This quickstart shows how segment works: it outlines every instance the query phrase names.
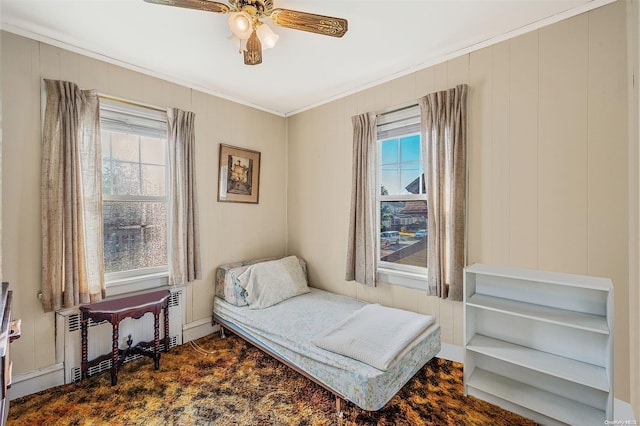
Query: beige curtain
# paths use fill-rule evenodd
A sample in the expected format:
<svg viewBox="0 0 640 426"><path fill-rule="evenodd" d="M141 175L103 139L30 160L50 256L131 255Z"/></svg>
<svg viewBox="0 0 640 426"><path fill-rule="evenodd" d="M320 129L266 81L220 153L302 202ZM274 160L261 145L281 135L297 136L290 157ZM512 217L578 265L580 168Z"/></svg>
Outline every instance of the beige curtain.
<svg viewBox="0 0 640 426"><path fill-rule="evenodd" d="M463 284L466 196L466 171L467 85L460 85L455 88L430 94L420 99L422 134L425 142L423 146L423 156L425 160L427 201L428 205L428 294L457 301L462 300Z"/></svg>
<svg viewBox="0 0 640 426"><path fill-rule="evenodd" d="M197 197L195 163L195 133L194 128L195 116L194 112L187 112L174 108L167 109L170 171L171 180L170 205L169 260L169 284L174 285L187 283L201 278L201 269L199 235L199 219Z"/></svg>
<svg viewBox="0 0 640 426"><path fill-rule="evenodd" d="M42 254L42 304L46 312L101 300L105 294L103 255L100 130L99 119L99 100L94 90L81 90L73 83L63 81L45 80L46 100L42 145L41 180L41 221L43 245Z"/></svg>
<svg viewBox="0 0 640 426"><path fill-rule="evenodd" d="M367 113L352 117L353 131L353 150L352 183L350 216L346 272L345 279L349 281L353 280L364 285L374 287L375 283L377 263L376 240L378 233L376 229L377 220L376 215L376 189L377 159L376 117L375 113Z"/></svg>

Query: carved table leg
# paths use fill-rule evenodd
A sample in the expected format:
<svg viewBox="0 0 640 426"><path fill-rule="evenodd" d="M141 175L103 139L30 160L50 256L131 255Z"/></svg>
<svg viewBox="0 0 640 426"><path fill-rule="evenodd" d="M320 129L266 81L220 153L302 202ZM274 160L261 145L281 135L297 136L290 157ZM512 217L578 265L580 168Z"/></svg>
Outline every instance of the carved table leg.
<svg viewBox="0 0 640 426"><path fill-rule="evenodd" d="M154 356L153 354L154 362L154 369L157 370L159 369L160 359L160 341L159 334L160 336L159 325L159 319L160 311L156 311L154 314Z"/></svg>
<svg viewBox="0 0 640 426"><path fill-rule="evenodd" d="M88 375L88 318L86 314L82 313L81 318L81 351L82 355L81 368L81 379L85 379Z"/></svg>
<svg viewBox="0 0 640 426"><path fill-rule="evenodd" d="M165 352L169 351L170 342L169 329L169 319L168 302L164 307L164 330Z"/></svg>
<svg viewBox="0 0 640 426"><path fill-rule="evenodd" d="M111 383L114 387L117 383L118 366L119 358L119 347L118 343L119 337L119 323L112 323L113 332L112 334L113 338L112 349L112 365L110 370L111 374Z"/></svg>

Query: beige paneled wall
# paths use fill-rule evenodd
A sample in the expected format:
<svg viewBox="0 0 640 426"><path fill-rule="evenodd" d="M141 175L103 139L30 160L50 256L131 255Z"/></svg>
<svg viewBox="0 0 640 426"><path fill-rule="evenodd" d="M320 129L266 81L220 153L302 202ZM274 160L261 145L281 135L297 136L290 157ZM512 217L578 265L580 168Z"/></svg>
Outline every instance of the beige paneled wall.
<svg viewBox="0 0 640 426"><path fill-rule="evenodd" d="M3 279L10 281L14 294L14 316L22 319L22 338L12 344L14 374L38 370L62 361L55 359L54 314L44 314L37 296L40 287L41 249L40 224L40 178L41 78L70 80L85 88L93 88L101 93L162 107L177 107L196 112L197 180L200 208L203 279L189 286L187 294L187 322L205 320L211 316L213 299L213 278L217 264L249 258L284 254L286 246L285 142L286 134L285 119L155 78L8 33L2 33L3 142L3 201L2 205L4 262ZM261 151L260 201L258 205L216 202L218 151L219 142Z"/></svg>
<svg viewBox="0 0 640 426"><path fill-rule="evenodd" d="M640 351L640 296L640 139L640 89L635 81L638 77L640 69L640 5L637 1L627 0L627 27L628 75L627 82L629 93L628 105L629 129L629 240L629 323L630 331L629 335L630 355L630 401L637 418L640 411L640 359L637 355Z"/></svg>
<svg viewBox="0 0 640 426"><path fill-rule="evenodd" d="M538 112L539 106L538 31L511 40L510 61L509 134L510 140L517 141L517 149L509 149L509 168L511 172L509 176L509 263L514 266L534 269L538 267L538 211L539 207L538 186Z"/></svg>
<svg viewBox="0 0 640 426"><path fill-rule="evenodd" d="M539 268L579 273L587 273L587 245L588 141L588 124L587 120L588 100L588 15L582 15L540 31L539 42L539 145L538 181L539 185Z"/></svg>
<svg viewBox="0 0 640 426"><path fill-rule="evenodd" d="M629 389L630 383L630 357L638 358L638 352L630 351L629 338L630 321L629 306L629 241L628 156L627 75L625 9L625 2L618 2L617 7L605 8L593 12L589 21L587 135L588 139L587 150L587 274L612 277L615 289L615 319L614 362L621 367L615 369L615 389L617 398L630 401Z"/></svg>
<svg viewBox="0 0 640 426"><path fill-rule="evenodd" d="M619 2L434 66L288 118L288 251L307 258L313 285L381 304L435 314L441 323L443 342L462 346L462 304L426 296L424 292L380 283L374 290L344 280L344 273L351 173L351 115L379 110L461 83L470 84L469 123L468 264L479 262L610 277L614 282L616 298L615 325L615 397L629 400L628 221L627 111L625 3Z"/></svg>

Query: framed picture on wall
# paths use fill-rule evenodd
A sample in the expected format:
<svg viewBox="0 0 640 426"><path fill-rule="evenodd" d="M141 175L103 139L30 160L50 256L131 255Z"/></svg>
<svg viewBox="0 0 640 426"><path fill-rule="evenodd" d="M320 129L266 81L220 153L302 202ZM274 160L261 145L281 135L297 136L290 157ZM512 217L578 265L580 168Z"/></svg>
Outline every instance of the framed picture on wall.
<svg viewBox="0 0 640 426"><path fill-rule="evenodd" d="M220 144L219 155L219 179L218 202L225 202L258 203L259 197L259 188L260 160L261 156L260 152L245 149L224 144Z"/></svg>

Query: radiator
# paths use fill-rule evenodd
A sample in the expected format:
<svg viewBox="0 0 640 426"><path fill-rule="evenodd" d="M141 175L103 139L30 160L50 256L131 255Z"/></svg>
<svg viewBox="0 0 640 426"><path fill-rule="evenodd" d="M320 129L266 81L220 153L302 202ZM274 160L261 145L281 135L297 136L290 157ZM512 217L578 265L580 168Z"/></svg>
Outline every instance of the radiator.
<svg viewBox="0 0 640 426"><path fill-rule="evenodd" d="M77 308L56 313L56 353L58 361L62 360L64 368L65 383L70 383L80 380L81 376L81 316ZM183 285L170 288L169 309L169 346L173 347L182 344L182 332L185 319L185 301L186 289ZM154 336L154 317L152 313L148 313L139 319L127 318L120 322L119 337L119 347L124 350L127 346L126 341L130 335L134 345L142 341L152 341ZM106 321L96 323L89 319L88 328L88 359L90 360L104 354L110 353L112 349L112 325ZM111 365L111 358L89 369L89 375L110 369ZM126 357L125 363L142 356L142 355L138 354ZM164 338L164 327L160 326L160 338ZM164 342L160 345L164 350ZM162 323L163 313L160 318Z"/></svg>

